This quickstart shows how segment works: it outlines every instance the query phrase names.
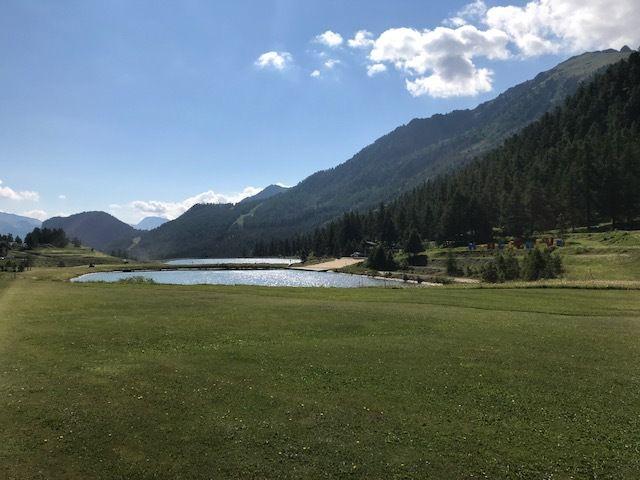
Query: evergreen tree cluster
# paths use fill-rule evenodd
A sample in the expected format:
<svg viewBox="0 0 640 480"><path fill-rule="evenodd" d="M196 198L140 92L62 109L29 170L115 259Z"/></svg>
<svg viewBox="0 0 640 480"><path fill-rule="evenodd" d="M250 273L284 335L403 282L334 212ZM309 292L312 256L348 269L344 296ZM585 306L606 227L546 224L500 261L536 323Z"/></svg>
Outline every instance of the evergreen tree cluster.
<svg viewBox="0 0 640 480"><path fill-rule="evenodd" d="M562 274L563 270L563 264L560 256L556 254L552 254L549 249L533 249L525 255L521 266L516 256L512 253L503 254L499 253L495 258L483 265L481 272L481 276L483 281L491 283L500 283L520 279L530 281L534 281L542 279L551 279L556 278Z"/></svg>
<svg viewBox="0 0 640 480"><path fill-rule="evenodd" d="M59 228L35 228L32 232L28 233L25 237L24 243L28 249L33 249L42 246L48 245L60 248L64 248L69 244L69 240L66 235L63 229Z"/></svg>
<svg viewBox="0 0 640 480"><path fill-rule="evenodd" d="M497 148L459 171L430 180L391 203L363 213L351 212L309 234L288 239L256 242L254 255L292 255L304 250L313 254L338 256L366 250L370 242L392 246L413 245L413 231L422 239L458 243L491 241L496 230L507 236L527 237L537 231L590 225L611 221L614 227L633 222L640 213L640 75L640 53L634 52L629 58L613 65L587 85L583 85L559 108L545 115Z"/></svg>

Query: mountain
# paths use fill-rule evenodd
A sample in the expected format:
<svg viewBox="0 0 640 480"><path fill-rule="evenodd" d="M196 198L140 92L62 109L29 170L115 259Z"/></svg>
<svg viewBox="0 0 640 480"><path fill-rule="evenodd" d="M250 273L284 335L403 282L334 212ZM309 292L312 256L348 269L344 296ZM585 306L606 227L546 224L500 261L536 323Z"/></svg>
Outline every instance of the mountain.
<svg viewBox="0 0 640 480"><path fill-rule="evenodd" d="M152 216L143 218L139 223L135 224L137 225L132 225L135 229L139 230L143 230L145 231L154 229L169 221L169 220L163 217Z"/></svg>
<svg viewBox="0 0 640 480"><path fill-rule="evenodd" d="M11 234L14 236L21 236L24 240L24 236L35 228L41 226L41 221L36 219L8 213L0 212L0 234Z"/></svg>
<svg viewBox="0 0 640 480"><path fill-rule="evenodd" d="M575 92L582 81L591 79L596 72L630 55L630 50L621 52L614 50L586 53L572 58L526 82L509 89L494 99L471 110L460 110L423 119L415 119L377 140L337 167L315 173L287 191L262 201L252 201L253 209L248 213L238 209L206 206L184 213L179 223L171 222L144 236L133 254L148 257L178 256L178 252L187 250L196 255L200 252L196 246L202 244L202 238L196 238L190 232L196 231L207 239L205 251L224 256L242 254L259 240L286 237L318 227L347 211L367 209L381 202L386 202L436 176L457 169L500 144L508 137L561 104L566 96Z"/></svg>
<svg viewBox="0 0 640 480"><path fill-rule="evenodd" d="M108 213L97 211L84 212L65 217L54 217L43 222L42 226L48 228L62 228L70 239L77 237L83 244L102 251L110 251L115 243L121 244L124 243L128 245L140 233L131 226L119 220Z"/></svg>
<svg viewBox="0 0 640 480"><path fill-rule="evenodd" d="M439 177L403 195L388 206L364 213L347 214L311 235L257 246L256 255L290 254L305 250L321 255L343 255L358 249L364 240L403 244L416 232L425 240L452 241L464 244L469 241L491 241L503 235L526 237L545 230L584 226L608 222L614 227L634 224L640 217L640 78L640 53L633 53L628 59L613 65L566 100L562 107L546 114L492 151L453 174Z"/></svg>
<svg viewBox="0 0 640 480"><path fill-rule="evenodd" d="M284 187L276 184L272 184L262 190L258 193L250 197L243 199L242 202L245 202L258 200L260 201L265 200L274 196L282 193L288 190L288 187Z"/></svg>

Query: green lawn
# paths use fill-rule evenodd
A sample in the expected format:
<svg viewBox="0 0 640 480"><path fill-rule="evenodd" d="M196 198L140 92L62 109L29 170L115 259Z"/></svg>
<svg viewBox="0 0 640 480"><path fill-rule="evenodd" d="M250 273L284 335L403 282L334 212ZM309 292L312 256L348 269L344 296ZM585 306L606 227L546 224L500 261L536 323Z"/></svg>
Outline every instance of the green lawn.
<svg viewBox="0 0 640 480"><path fill-rule="evenodd" d="M640 462L640 291L595 290L431 288L417 289L277 289L246 287L76 284L61 281L65 269L26 272L13 281L7 274L0 278L0 478L17 479L47 478L215 478L259 479L303 478L424 479L511 478L516 479L637 478Z"/></svg>

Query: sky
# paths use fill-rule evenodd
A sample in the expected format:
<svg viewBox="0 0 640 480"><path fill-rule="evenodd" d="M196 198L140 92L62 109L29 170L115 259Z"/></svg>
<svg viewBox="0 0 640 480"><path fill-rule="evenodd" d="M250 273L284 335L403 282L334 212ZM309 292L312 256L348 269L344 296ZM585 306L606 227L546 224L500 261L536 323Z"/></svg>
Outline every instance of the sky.
<svg viewBox="0 0 640 480"><path fill-rule="evenodd" d="M640 2L636 0L429 1L423 0L231 0L227 1L87 0L0 0L0 210L40 218L102 209L131 224L153 214L174 219L195 203L236 202L270 184L294 185L313 172L340 164L380 136L415 118L474 106L580 52L591 50L640 46Z"/></svg>

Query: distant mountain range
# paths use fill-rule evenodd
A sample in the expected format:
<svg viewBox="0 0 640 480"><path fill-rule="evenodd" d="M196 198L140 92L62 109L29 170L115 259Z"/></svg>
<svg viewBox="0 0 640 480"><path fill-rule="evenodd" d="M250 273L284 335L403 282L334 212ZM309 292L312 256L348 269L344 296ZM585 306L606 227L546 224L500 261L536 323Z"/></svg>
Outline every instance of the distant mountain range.
<svg viewBox="0 0 640 480"><path fill-rule="evenodd" d="M346 162L334 168L316 173L281 194L265 199L249 199L237 205L196 205L179 218L145 234L130 251L141 258L158 258L191 255L225 256L247 254L258 240L286 237L318 227L347 211L362 210L393 199L428 179L456 169L499 145L507 138L562 103L567 96L575 92L581 82L588 80L598 71L629 56L632 49L586 53L572 58L530 80L509 89L495 99L470 110L461 110L424 119L415 119L375 141Z"/></svg>
<svg viewBox="0 0 640 480"><path fill-rule="evenodd" d="M24 236L35 228L41 226L41 221L36 219L18 215L8 213L0 212L0 234L12 234L14 237L19 236L24 239Z"/></svg>
<svg viewBox="0 0 640 480"><path fill-rule="evenodd" d="M156 228L169 221L169 220L163 217L153 216L149 216L151 217L146 217L136 224L132 225L135 229L144 231L149 230Z"/></svg>
<svg viewBox="0 0 640 480"><path fill-rule="evenodd" d="M76 214L66 217L54 217L43 222L42 226L49 228L62 228L69 238L78 238L85 245L107 252L114 250L127 250L143 236L156 231L162 226L173 222L161 217L147 217L134 226L125 223L110 214L99 211L91 211ZM287 188L276 185L270 185L252 197L248 197L238 204L238 208L250 210L255 203L270 198L287 190ZM201 205L194 207L216 208L222 210L234 211L235 207L232 203L221 205ZM197 240L206 241L206 237ZM151 230L147 234L146 230Z"/></svg>
<svg viewBox="0 0 640 480"><path fill-rule="evenodd" d="M187 256L213 256L250 255L256 242L288 237L317 228L349 211L364 210L391 200L432 178L457 169L502 144L504 140L563 103L566 97L576 92L580 84L610 65L628 57L633 50L626 48L621 51L611 50L586 53L572 58L530 80L509 89L494 99L471 110L460 110L424 119L415 119L380 138L337 167L315 173L292 188L271 185L259 193L236 204L207 204L194 206L177 219L165 223L149 231L141 232L103 212L87 212L62 219L56 218L46 221L44 225L64 228L70 237L77 236L86 244L102 250L127 249L131 255L141 258L161 258Z"/></svg>

